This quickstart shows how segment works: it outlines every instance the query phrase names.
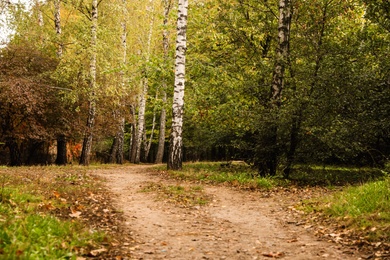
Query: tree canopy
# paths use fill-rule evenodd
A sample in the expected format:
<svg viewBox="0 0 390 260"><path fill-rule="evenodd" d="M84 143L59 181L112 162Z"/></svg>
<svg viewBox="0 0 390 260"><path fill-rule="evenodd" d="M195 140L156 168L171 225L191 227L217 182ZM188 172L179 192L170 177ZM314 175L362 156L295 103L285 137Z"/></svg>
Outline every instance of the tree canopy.
<svg viewBox="0 0 390 260"><path fill-rule="evenodd" d="M295 163L325 163L381 166L389 159L390 148L390 5L388 1L357 0L335 0L291 1L291 20L288 28L287 53L279 63L283 64L283 82L277 109L272 106L272 91L276 65L281 48L280 41L281 28L278 1L230 0L197 0L189 3L188 15L186 65L186 91L183 124L183 160L244 160L258 168L260 173L269 166L270 154L274 155L278 173L286 173ZM32 163L33 143L45 143L47 148L53 146L57 135L64 133L73 144L81 143L88 115L91 45L90 29L92 1L60 0L62 34L57 34L54 25L55 1L36 1L30 10L24 10L17 5L1 6L1 10L7 10L9 22L15 31L7 46L1 49L0 71L1 153L9 157L4 163L15 165ZM168 126L172 117L170 108L173 101L175 34L177 6L168 1L98 1L99 7L96 48L96 123L93 132L92 160L107 162L122 119L126 122L124 129L124 157L130 160L137 129L141 129L139 149L150 150L141 160L153 162L157 153L159 125L156 121L163 108L167 111ZM142 93L145 103L145 119L140 128L138 119ZM58 45L63 47L62 57L57 57ZM172 9L168 14L163 14L168 3ZM126 53L123 49L123 34L126 38ZM170 132L163 131L167 143ZM165 148L164 161L168 158Z"/></svg>

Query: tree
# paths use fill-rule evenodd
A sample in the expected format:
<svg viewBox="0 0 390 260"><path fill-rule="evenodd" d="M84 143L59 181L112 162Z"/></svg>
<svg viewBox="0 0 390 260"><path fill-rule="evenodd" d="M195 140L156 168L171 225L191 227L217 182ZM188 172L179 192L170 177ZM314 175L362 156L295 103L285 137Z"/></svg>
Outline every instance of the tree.
<svg viewBox="0 0 390 260"><path fill-rule="evenodd" d="M123 153L124 147L124 143L125 121L124 112L123 110L125 105L123 97L119 102L119 109L113 112L115 116L119 117L118 129L115 135L111 149L110 156L110 164L115 162L119 164L123 164L124 157ZM120 77L121 75L121 80L119 88L124 90L126 85L126 76L125 71L127 59L127 10L127 0L122 0L122 15L123 17L121 23L122 31L120 39L121 39L122 53L123 58L121 66Z"/></svg>
<svg viewBox="0 0 390 260"><path fill-rule="evenodd" d="M96 70L97 48L97 32L98 6L98 0L92 0L91 19L91 32L90 55L90 75L89 82L88 111L88 115L82 151L80 159L80 165L89 165L90 159L90 153L92 148L92 144L93 132L96 110Z"/></svg>
<svg viewBox="0 0 390 260"><path fill-rule="evenodd" d="M170 139L170 143L168 161L168 169L179 170L182 168L182 155L183 151L182 134L184 106L185 73L187 40L186 36L187 26L188 0L179 0L178 7L177 32L176 44L175 77L174 93L172 111L172 125Z"/></svg>
<svg viewBox="0 0 390 260"><path fill-rule="evenodd" d="M171 0L163 0L164 6L163 32L163 74L161 90L162 98L162 106L160 116L159 136L158 143L158 148L155 163L162 163L164 153L165 141L166 119L166 111L165 106L167 102L167 95L166 91L167 87L166 70L167 72L166 65L168 64L169 42L169 36L167 27L170 10L172 5Z"/></svg>
<svg viewBox="0 0 390 260"><path fill-rule="evenodd" d="M271 120L268 127L266 127L266 131L260 138L260 143L257 145L259 150L257 158L260 175L264 176L268 174L272 176L276 175L279 154L278 135L278 126L280 118L279 112L281 105L282 90L283 90L285 83L285 71L288 65L289 60L290 30L293 10L292 9L292 4L290 0L279 0L278 33L278 45L276 49L275 62L273 73L271 89L271 95L269 109Z"/></svg>
<svg viewBox="0 0 390 260"><path fill-rule="evenodd" d="M61 1L59 0L55 0L54 3L54 20L58 46L57 49L57 56L60 60L61 59L63 54L63 45L61 41L61 36L62 32L61 25L61 12L60 5ZM59 134L57 137L57 157L55 163L58 165L66 165L67 163L67 143L66 136L63 134Z"/></svg>
<svg viewBox="0 0 390 260"><path fill-rule="evenodd" d="M0 72L0 140L5 143L5 147L9 149L9 154L10 158L9 162L11 166L19 166L28 162L34 155L34 144L40 144L51 137L57 124L56 116L62 108L58 104L55 93L55 89L52 88L52 82L48 74L56 68L57 61L28 44L21 46L8 45L8 47L1 49ZM46 155L41 156L39 163L47 163Z"/></svg>
<svg viewBox="0 0 390 260"><path fill-rule="evenodd" d="M139 163L141 159L142 140L146 143L144 136L146 136L145 129L145 118L146 104L149 85L148 75L150 63L151 49L153 31L154 21L154 5L153 0L150 0L148 9L150 9L151 16L145 49L145 68L143 72L143 76L141 80L141 91L139 99L138 127L137 134L137 150L136 154L135 163ZM145 150L146 148L144 144Z"/></svg>

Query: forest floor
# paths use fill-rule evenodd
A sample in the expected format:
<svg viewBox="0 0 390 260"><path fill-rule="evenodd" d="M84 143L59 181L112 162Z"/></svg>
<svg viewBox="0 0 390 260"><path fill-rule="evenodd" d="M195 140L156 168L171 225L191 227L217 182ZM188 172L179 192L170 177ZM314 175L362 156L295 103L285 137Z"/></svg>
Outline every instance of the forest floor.
<svg viewBox="0 0 390 260"><path fill-rule="evenodd" d="M272 258L291 259L367 259L353 248L321 239L315 235L318 229L303 219L301 214L293 206L303 199L322 196L328 191L322 190L308 191L302 190L298 191L283 189L271 192L259 191L249 191L220 185L202 184L167 178L164 174L160 174L147 165L131 166L95 170L91 173L103 178L103 182L109 193L113 203L113 207L122 214L123 230L119 235L118 241L111 244L117 247L118 259L268 259ZM201 192L201 198L205 203L194 204L181 202L171 196L161 196L164 187L168 187ZM127 257L123 257L123 251L128 252ZM192 200L185 197L181 200Z"/></svg>

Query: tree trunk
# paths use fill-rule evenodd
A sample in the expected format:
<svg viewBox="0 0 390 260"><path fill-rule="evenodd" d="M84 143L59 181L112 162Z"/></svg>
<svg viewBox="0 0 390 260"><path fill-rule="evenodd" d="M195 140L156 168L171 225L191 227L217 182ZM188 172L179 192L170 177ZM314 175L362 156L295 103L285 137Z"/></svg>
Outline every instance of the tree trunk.
<svg viewBox="0 0 390 260"><path fill-rule="evenodd" d="M117 134L114 138L113 143L110 150L110 154L108 162L111 163L115 163L116 161L118 150L118 141Z"/></svg>
<svg viewBox="0 0 390 260"><path fill-rule="evenodd" d="M10 139L6 141L6 147L10 148L9 149L10 155L10 166L21 166L22 164L21 152L19 147L15 140L12 138L10 138Z"/></svg>
<svg viewBox="0 0 390 260"><path fill-rule="evenodd" d="M164 74L162 81L162 87L161 91L162 95L162 100L163 102L160 117L159 135L159 139L157 153L155 163L162 163L164 153L165 143L166 118L166 111L165 107L167 100L167 96L166 92L167 86L167 80ZM163 36L164 68L164 72L165 74L168 70L166 67L168 63L169 41L169 36L167 28L169 14L171 7L171 0L164 0L164 5Z"/></svg>
<svg viewBox="0 0 390 260"><path fill-rule="evenodd" d="M270 147L270 151L267 157L266 167L268 168L268 173L273 177L276 173L279 153L278 148L278 131L279 109L281 105L281 96L284 85L284 75L285 69L288 63L289 55L289 42L290 28L292 16L292 7L291 0L279 0L279 9L278 32L278 46L276 56L271 89L271 98L270 113L273 114L272 118L273 118L272 122L268 127L267 134L269 134L268 140L271 142ZM260 173L265 169L259 169Z"/></svg>
<svg viewBox="0 0 390 260"><path fill-rule="evenodd" d="M89 165L90 161L90 155L92 147L93 132L96 110L96 69L97 47L97 34L98 4L98 0L92 0L91 30L91 41L90 50L91 54L90 67L90 77L89 94L88 111L88 115L85 134L84 138L82 151L80 159L80 164L85 166Z"/></svg>
<svg viewBox="0 0 390 260"><path fill-rule="evenodd" d="M116 137L118 142L117 146L116 163L119 164L123 164L124 160L124 154L123 156L124 146L124 138L125 124L125 120L126 119L122 118L120 126L121 129L118 132Z"/></svg>
<svg viewBox="0 0 390 260"><path fill-rule="evenodd" d="M145 147L144 156L144 161L147 162L148 160L150 150L154 135L154 133L156 122L156 110L154 109L153 113L152 126L151 133L148 141L145 134L145 142L144 149ZM155 99L157 100L158 96L156 91L156 95Z"/></svg>
<svg viewBox="0 0 390 260"><path fill-rule="evenodd" d="M172 126L170 138L170 143L167 169L178 170L182 169L182 158L183 154L182 131L183 122L184 104L185 75L185 65L186 43L187 16L188 12L188 0L179 0L178 8L177 31L176 49L175 72L175 78L174 93L172 111Z"/></svg>
<svg viewBox="0 0 390 260"><path fill-rule="evenodd" d="M63 49L63 45L60 37L62 33L61 25L60 6L60 0L55 0L54 3L55 12L54 15L54 19L56 32L58 44L57 51L57 57L60 58L62 57Z"/></svg>
<svg viewBox="0 0 390 260"><path fill-rule="evenodd" d="M135 163L139 163L141 158L141 152L143 137L145 134L145 117L146 103L146 99L148 91L148 74L149 68L148 70L149 65L151 50L151 43L153 30L154 20L154 13L153 15L154 7L153 0L150 0L151 18L149 30L148 35L146 50L146 55L145 59L146 63L144 74L142 81L142 90L140 98L139 109L138 120L138 124L137 149Z"/></svg>
<svg viewBox="0 0 390 260"><path fill-rule="evenodd" d="M290 146L288 151L287 156L286 166L283 172L284 178L289 178L295 158L296 150L301 140L299 136L299 132L300 132L303 119L303 114L307 107L308 103L306 100L303 104L298 107L298 111L296 113L293 117L290 135ZM313 80L311 83L309 91L309 98L313 91L317 81L318 73L320 69L321 63L323 56L322 51L321 53L323 43L323 39L325 35L325 27L327 20L327 9L329 3L325 3L322 12L322 19L319 37L316 48L316 53L317 53L315 66L313 74ZM293 90L296 91L296 89Z"/></svg>
<svg viewBox="0 0 390 260"><path fill-rule="evenodd" d="M121 108L119 113L121 118L120 119L119 129L117 133L115 138L117 139L117 144L116 163L119 164L123 164L124 157L123 152L124 154L124 139L125 123L125 119L123 115L122 116L124 105L124 99L121 103ZM127 60L127 32L126 19L127 15L126 8L126 0L122 0L122 8L123 14L122 27L121 44L122 42L123 56L122 67L124 68L126 64ZM123 90L125 89L126 81L125 73L124 69L122 69L120 75L121 73L121 86Z"/></svg>
<svg viewBox="0 0 390 260"><path fill-rule="evenodd" d="M63 50L63 48L60 37L62 33L61 27L60 6L60 0L55 0L54 3L55 12L54 13L55 28L57 37L58 44L57 51L57 56L60 60L62 58ZM66 165L67 163L67 143L65 134L61 134L57 136L57 155L55 163L58 165Z"/></svg>
<svg viewBox="0 0 390 260"><path fill-rule="evenodd" d="M66 136L64 135L59 135L57 138L57 155L56 159L55 164L60 165L66 165L67 163L67 143Z"/></svg>
<svg viewBox="0 0 390 260"><path fill-rule="evenodd" d="M138 120L137 137L136 155L134 163L140 163L141 154L142 142L144 134L145 122L146 101L146 97L148 86L147 78L143 78L142 81L142 92L140 98L138 116Z"/></svg>
<svg viewBox="0 0 390 260"><path fill-rule="evenodd" d="M130 161L131 163L135 163L136 156L138 143L137 142L137 138L138 134L137 132L138 130L136 122L136 116L135 109L133 105L131 105L130 109L133 116L133 121L131 125L132 129L131 140L131 144L130 156Z"/></svg>

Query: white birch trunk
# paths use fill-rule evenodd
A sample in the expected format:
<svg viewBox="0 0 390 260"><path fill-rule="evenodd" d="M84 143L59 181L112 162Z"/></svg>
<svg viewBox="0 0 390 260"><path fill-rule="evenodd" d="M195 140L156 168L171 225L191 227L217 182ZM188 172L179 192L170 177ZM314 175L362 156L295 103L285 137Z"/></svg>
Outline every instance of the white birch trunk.
<svg viewBox="0 0 390 260"><path fill-rule="evenodd" d="M146 162L151 148L151 145L153 140L154 134L156 123L156 110L154 109L153 113L152 126L151 133L149 138L147 142L146 139L146 133L145 136L145 141L146 141L145 145L145 149L144 158ZM157 100L158 96L157 92L156 91L155 100Z"/></svg>
<svg viewBox="0 0 390 260"><path fill-rule="evenodd" d="M163 104L162 105L160 117L159 136L158 148L155 163L162 163L163 159L165 144L166 120L166 110L165 108L167 100L167 96L166 92L167 86L167 80L164 74L162 81L162 87L161 91L162 95L162 100ZM170 9L171 9L171 0L164 0L164 13L163 28L164 26L163 33L163 45L164 61L163 59L164 65L164 73L166 73L167 69L166 67L168 63L169 41L169 36L167 28Z"/></svg>
<svg viewBox="0 0 390 260"><path fill-rule="evenodd" d="M60 0L55 0L54 3L54 18L56 34L57 42L58 46L57 47L57 56L60 60L61 59L63 54L63 47L61 41L61 37L62 31L61 27L60 6ZM57 165L66 165L67 163L67 142L66 137L64 134L60 134L57 138L57 156L56 161L55 161Z"/></svg>
<svg viewBox="0 0 390 260"><path fill-rule="evenodd" d="M89 165L90 155L92 147L93 132L96 110L96 71L97 49L97 34L98 4L98 0L92 0L91 28L91 33L90 56L90 79L89 90L88 111L88 115L82 150L80 161L80 165Z"/></svg>
<svg viewBox="0 0 390 260"><path fill-rule="evenodd" d="M292 16L292 5L291 0L279 0L278 38L278 45L276 53L273 75L271 90L271 100L270 113L274 113L273 118L277 119L267 126L269 128L266 139L269 141L269 150L265 156L266 160L266 169L262 166L259 170L261 175L265 175L268 174L272 176L276 175L279 154L278 147L278 127L279 109L281 105L281 97L284 84L284 78L285 70L288 64L289 54L289 44L290 28Z"/></svg>
<svg viewBox="0 0 390 260"><path fill-rule="evenodd" d="M292 16L292 5L291 0L279 0L279 9L278 32L278 48L277 48L275 65L273 75L272 85L271 92L271 102L278 107L280 106L281 96L282 90L284 86L284 72L288 62L289 54L289 45L290 27Z"/></svg>
<svg viewBox="0 0 390 260"><path fill-rule="evenodd" d="M186 43L187 16L188 14L188 0L179 0L178 7L177 32L176 48L175 73L174 93L172 111L172 126L170 140L170 145L167 169L178 170L182 169L182 133L184 106L185 75L185 65Z"/></svg>
<svg viewBox="0 0 390 260"><path fill-rule="evenodd" d="M122 90L124 93L125 85L126 85L125 68L127 60L127 33L126 18L127 14L126 9L127 8L126 4L126 0L122 0L123 19L122 22L121 27L122 25L122 31L121 40L123 52L122 69L120 73L121 75L121 84ZM120 105L121 107L120 112L119 110L120 120L119 129L116 135L117 143L116 159L116 163L121 164L123 163L124 155L123 157L124 143L125 120L125 119L123 115L122 114L123 112L124 100L122 100Z"/></svg>
<svg viewBox="0 0 390 260"><path fill-rule="evenodd" d="M63 51L63 45L61 41L61 37L62 31L61 26L60 7L60 0L54 0L54 10L55 8L54 17L55 27L57 39L57 45L58 43L57 50L57 57L60 58L62 57Z"/></svg>
<svg viewBox="0 0 390 260"><path fill-rule="evenodd" d="M145 134L145 119L146 103L146 99L148 91L148 69L150 58L152 34L153 33L154 17L153 10L154 12L154 5L153 0L150 0L151 18L150 24L147 41L146 56L145 58L146 62L146 67L144 73L146 74L142 80L142 84L141 88L142 88L139 105L138 122L137 148L135 163L139 163L140 162L142 143L143 137Z"/></svg>

